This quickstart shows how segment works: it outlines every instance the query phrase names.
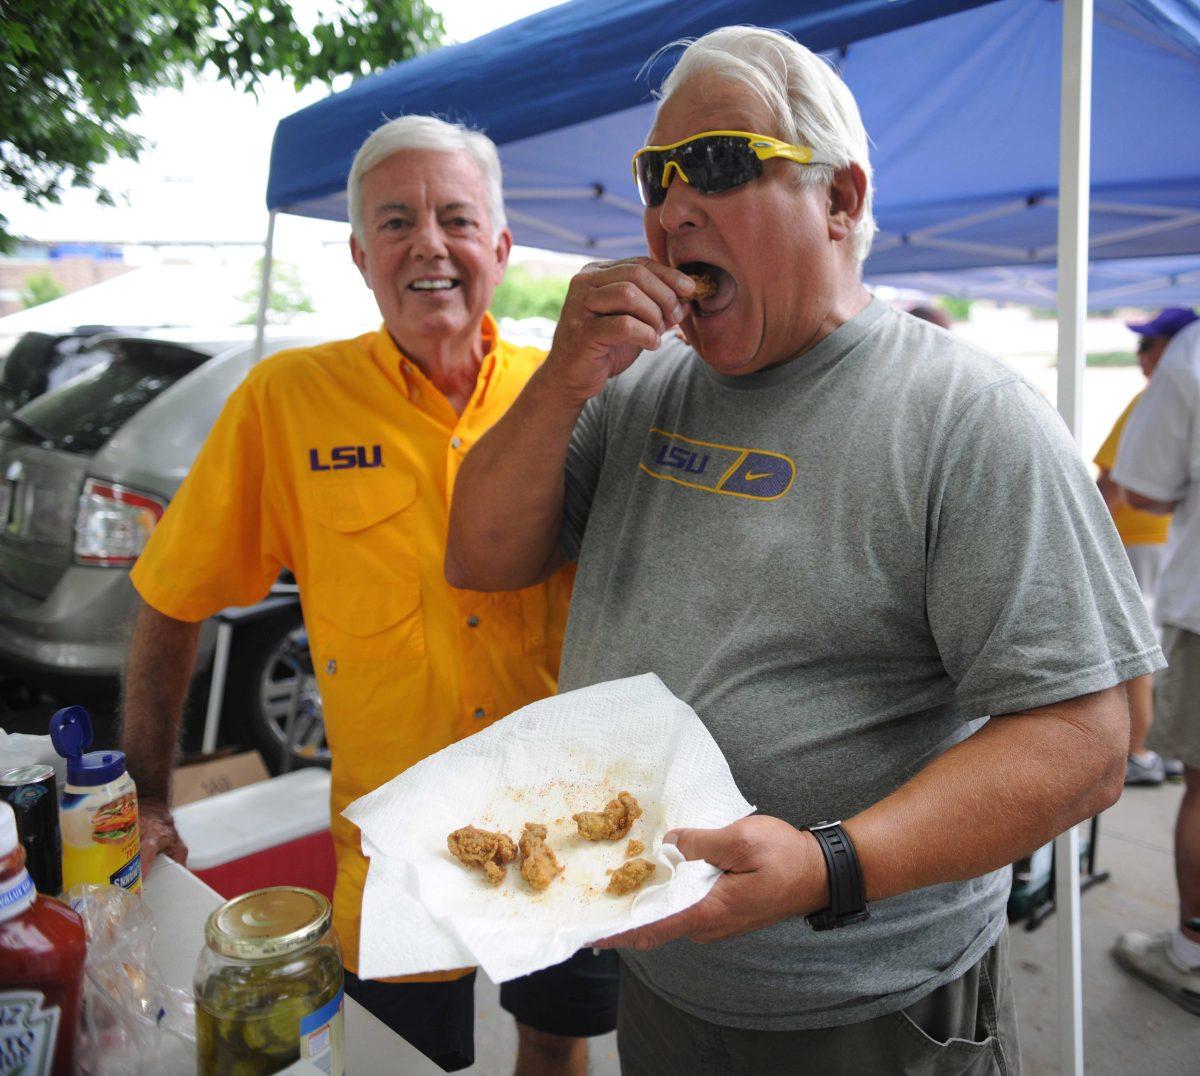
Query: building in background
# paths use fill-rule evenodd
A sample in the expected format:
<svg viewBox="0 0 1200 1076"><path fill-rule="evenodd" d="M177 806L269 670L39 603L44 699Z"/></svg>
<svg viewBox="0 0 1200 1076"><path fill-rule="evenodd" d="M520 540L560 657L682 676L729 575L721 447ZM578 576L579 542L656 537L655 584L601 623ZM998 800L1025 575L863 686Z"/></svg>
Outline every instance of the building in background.
<svg viewBox="0 0 1200 1076"><path fill-rule="evenodd" d="M47 278L55 284L60 294L68 294L114 278L130 271L131 267L125 263L122 248L114 244L79 242L44 242L22 239L12 255L0 257L0 317L14 313L26 308L22 296L32 286L35 291L38 280Z"/></svg>

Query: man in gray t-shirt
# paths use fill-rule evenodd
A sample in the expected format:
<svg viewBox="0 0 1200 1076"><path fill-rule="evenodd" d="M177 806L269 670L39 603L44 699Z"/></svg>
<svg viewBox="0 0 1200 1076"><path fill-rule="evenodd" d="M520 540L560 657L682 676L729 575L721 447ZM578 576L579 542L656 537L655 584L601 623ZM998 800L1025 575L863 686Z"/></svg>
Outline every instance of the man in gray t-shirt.
<svg viewBox="0 0 1200 1076"><path fill-rule="evenodd" d="M1118 539L1074 444L1036 388L959 340L874 301L795 362L736 377L716 373L682 343L669 344L607 385L582 411L568 452L563 546L579 566L560 672L560 691L652 670L699 714L722 748L738 786L759 811L797 826L825 818L851 819L896 791L908 778L967 735L970 719L1030 709L1107 688L1148 668L1156 645ZM975 964L1002 929L1010 874L1004 869L898 895L873 907L869 921L847 930L815 932L797 917L707 950L680 942L627 959L652 986L705 1019L773 1029L864 1019L905 1004Z"/></svg>
<svg viewBox="0 0 1200 1076"><path fill-rule="evenodd" d="M619 1042L625 1072L788 1071L803 1056L810 1071L1019 1071L1003 940L1008 863L1112 802L1121 791L1128 716L1120 683L1163 664L1134 579L1101 499L1057 415L1024 380L949 334L891 310L862 289L859 269L872 235L866 136L846 87L809 51L773 32L731 27L694 42L668 78L647 147L635 160L652 258L590 266L573 280L551 354L510 412L471 452L457 481L446 566L452 583L486 589L523 587L569 557L579 565L559 684L564 690L651 670L696 710L724 752L738 786L759 812L719 831L681 830L678 849L726 871L707 898L676 916L611 940L624 960ZM790 113L781 114L770 86L791 87ZM998 714L973 736L966 722ZM681 322L691 347L667 334Z"/></svg>

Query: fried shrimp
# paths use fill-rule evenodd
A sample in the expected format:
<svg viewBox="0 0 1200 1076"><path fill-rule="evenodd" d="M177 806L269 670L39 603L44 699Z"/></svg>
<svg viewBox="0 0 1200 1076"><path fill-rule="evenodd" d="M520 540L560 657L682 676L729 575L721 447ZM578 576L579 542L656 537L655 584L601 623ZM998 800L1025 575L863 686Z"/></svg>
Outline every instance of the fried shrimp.
<svg viewBox="0 0 1200 1076"><path fill-rule="evenodd" d="M617 840L625 837L629 832L635 820L641 816L643 812L635 797L623 790L616 798L610 801L602 812L579 812L572 816L577 825L580 836L590 841Z"/></svg>
<svg viewBox="0 0 1200 1076"><path fill-rule="evenodd" d="M467 867L480 866L489 882L497 886L506 876L505 865L517 857L517 849L510 837L503 833L486 831L469 825L452 832L447 839L447 847L451 854Z"/></svg>
<svg viewBox="0 0 1200 1076"><path fill-rule="evenodd" d="M708 274L703 274L689 273L688 275L696 285L695 290L691 298L694 301L704 299L716 294L718 289L715 281Z"/></svg>

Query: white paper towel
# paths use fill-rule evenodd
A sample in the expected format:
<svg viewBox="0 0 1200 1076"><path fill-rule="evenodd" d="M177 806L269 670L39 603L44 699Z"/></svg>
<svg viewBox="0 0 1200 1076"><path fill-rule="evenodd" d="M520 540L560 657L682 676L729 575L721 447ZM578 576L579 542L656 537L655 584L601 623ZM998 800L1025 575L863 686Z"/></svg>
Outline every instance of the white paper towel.
<svg viewBox="0 0 1200 1076"><path fill-rule="evenodd" d="M359 974L364 978L382 978L479 964L493 981L502 982L562 961L589 942L677 913L705 896L721 872L705 862L685 862L673 846L660 843L665 832L680 827L719 828L754 811L737 788L721 751L692 709L672 694L656 675L648 674L590 687L537 702L426 759L348 807L343 815L359 827L370 865L363 899ZM526 821L547 825L548 843L565 869L544 892L534 893L522 878L514 860L502 885L492 887L479 869L467 869L449 854L445 840L453 830L468 825L505 832L517 841ZM632 792L645 811L628 836L642 840L658 871L640 891L620 898L606 894L607 871L624 863L627 839L591 843L578 836L573 813L600 810L620 791Z"/></svg>

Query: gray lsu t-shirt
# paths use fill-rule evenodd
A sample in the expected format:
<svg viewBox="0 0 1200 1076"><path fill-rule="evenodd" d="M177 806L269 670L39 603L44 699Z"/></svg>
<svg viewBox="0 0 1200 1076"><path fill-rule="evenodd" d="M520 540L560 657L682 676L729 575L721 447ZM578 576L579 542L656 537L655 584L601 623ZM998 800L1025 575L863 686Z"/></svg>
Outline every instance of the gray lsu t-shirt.
<svg viewBox="0 0 1200 1076"><path fill-rule="evenodd" d="M1028 382L950 334L876 301L801 357L780 366L737 378L718 375L680 341L643 355L586 406L575 428L567 463L563 548L579 564L561 668L560 691L652 671L694 708L721 747L741 791L759 811L796 825L850 817L883 798L966 735L971 718L1019 711L1106 688L1161 666L1162 659L1125 554L1099 495L1059 417ZM997 938L1004 922L1009 870L936 886L877 902L864 924L818 934L798 918L731 940L703 946L684 941L623 957L650 987L682 1009L721 1025L765 1029L795 1029L851 1023L901 1008L968 970ZM952 838L934 828L924 835L932 845Z"/></svg>

